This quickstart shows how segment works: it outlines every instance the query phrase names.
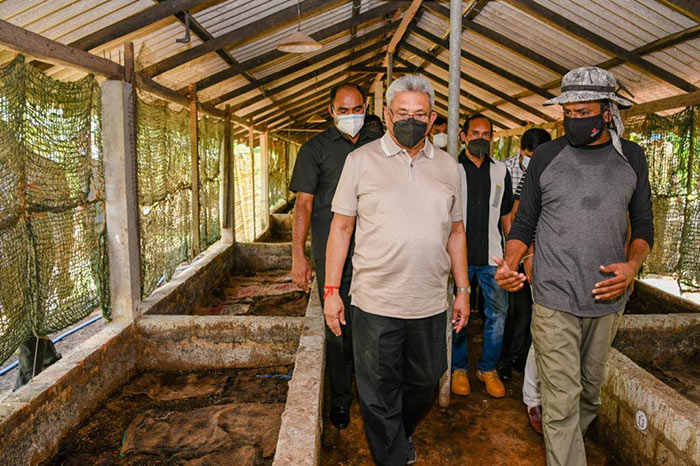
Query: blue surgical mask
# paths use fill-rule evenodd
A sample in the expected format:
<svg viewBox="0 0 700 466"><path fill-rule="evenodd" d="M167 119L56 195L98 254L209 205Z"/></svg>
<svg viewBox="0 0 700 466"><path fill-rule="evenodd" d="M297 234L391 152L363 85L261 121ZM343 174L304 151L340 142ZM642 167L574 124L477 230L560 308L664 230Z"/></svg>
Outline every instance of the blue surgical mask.
<svg viewBox="0 0 700 466"><path fill-rule="evenodd" d="M346 134L352 138L354 138L359 132L364 124L365 116L363 112L362 114L357 114L339 115L335 114L335 124L338 130L342 133Z"/></svg>

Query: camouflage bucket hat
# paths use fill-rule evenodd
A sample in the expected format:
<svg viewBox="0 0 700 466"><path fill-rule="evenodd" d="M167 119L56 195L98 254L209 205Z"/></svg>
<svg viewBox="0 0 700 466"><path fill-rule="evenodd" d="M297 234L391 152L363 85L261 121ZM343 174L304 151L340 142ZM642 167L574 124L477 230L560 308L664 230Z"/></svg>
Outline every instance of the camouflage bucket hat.
<svg viewBox="0 0 700 466"><path fill-rule="evenodd" d="M606 70L596 67L582 67L571 70L563 76L561 84L561 94L558 96L543 103L543 105L550 105L600 100L609 100L617 104L619 107L624 109L633 106L632 102L619 96L615 93L617 86L616 80L613 74Z"/></svg>

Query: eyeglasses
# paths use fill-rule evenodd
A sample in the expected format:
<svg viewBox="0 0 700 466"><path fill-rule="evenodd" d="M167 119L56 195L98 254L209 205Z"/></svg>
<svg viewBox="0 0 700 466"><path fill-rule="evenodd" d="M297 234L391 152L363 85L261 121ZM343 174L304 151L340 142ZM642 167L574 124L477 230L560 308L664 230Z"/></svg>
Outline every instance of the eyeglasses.
<svg viewBox="0 0 700 466"><path fill-rule="evenodd" d="M420 111L412 113L409 113L404 111L400 111L395 113L390 110L391 114L396 116L400 120L404 120L412 117L417 120L422 121L428 121L430 114L425 112Z"/></svg>

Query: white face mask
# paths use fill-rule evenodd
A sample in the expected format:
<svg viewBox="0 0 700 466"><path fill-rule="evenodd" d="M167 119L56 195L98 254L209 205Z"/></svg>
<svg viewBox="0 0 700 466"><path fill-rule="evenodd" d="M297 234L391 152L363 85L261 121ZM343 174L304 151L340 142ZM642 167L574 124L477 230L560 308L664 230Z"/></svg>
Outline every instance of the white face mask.
<svg viewBox="0 0 700 466"><path fill-rule="evenodd" d="M446 147L448 142L448 138L446 133L438 133L434 135L433 136L433 144L440 148L444 148Z"/></svg>
<svg viewBox="0 0 700 466"><path fill-rule="evenodd" d="M523 154L522 165L525 169L527 169L530 162L530 158L532 158L528 156Z"/></svg>
<svg viewBox="0 0 700 466"><path fill-rule="evenodd" d="M362 114L357 114L339 115L335 114L335 124L338 130L343 133L351 137L355 137L359 132L364 124L365 116L363 112Z"/></svg>

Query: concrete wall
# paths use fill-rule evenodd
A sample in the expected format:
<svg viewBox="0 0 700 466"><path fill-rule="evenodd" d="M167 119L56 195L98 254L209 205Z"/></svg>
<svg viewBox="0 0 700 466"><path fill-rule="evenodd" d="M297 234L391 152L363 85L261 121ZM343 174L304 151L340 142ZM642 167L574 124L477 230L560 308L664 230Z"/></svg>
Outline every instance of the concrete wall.
<svg viewBox="0 0 700 466"><path fill-rule="evenodd" d="M81 423L99 404L113 393L136 372L136 347L133 343L135 334L133 324L113 322L56 363L41 373L25 386L0 401L0 464L6 466L36 464L56 454L63 438Z"/></svg>
<svg viewBox="0 0 700 466"><path fill-rule="evenodd" d="M293 363L304 321L302 317L211 316L210 316L146 316L137 322L139 333L139 366L144 370L192 370L219 369L235 367L256 367Z"/></svg>
<svg viewBox="0 0 700 466"><path fill-rule="evenodd" d="M234 245L217 242L194 259L190 264L176 272L169 282L153 291L151 295L142 301L140 310L143 315L164 314L172 315L183 314L188 314L192 305L200 298L215 289L221 281L230 275L234 262Z"/></svg>
<svg viewBox="0 0 700 466"><path fill-rule="evenodd" d="M304 320L304 325L295 362L294 374L290 384L288 393L273 464L275 466L299 466L303 465L314 466L320 463L323 410L322 406L324 389L325 353L325 323L315 280L311 287L312 291Z"/></svg>
<svg viewBox="0 0 700 466"><path fill-rule="evenodd" d="M676 296L639 280L635 280L634 287L634 292L631 296L626 308L626 314L659 314L682 313L700 313L700 305L684 298Z"/></svg>
<svg viewBox="0 0 700 466"><path fill-rule="evenodd" d="M291 243L237 243L234 248L234 271L237 273L246 273L258 270L263 270L280 269L291 270L291 256L292 250Z"/></svg>

